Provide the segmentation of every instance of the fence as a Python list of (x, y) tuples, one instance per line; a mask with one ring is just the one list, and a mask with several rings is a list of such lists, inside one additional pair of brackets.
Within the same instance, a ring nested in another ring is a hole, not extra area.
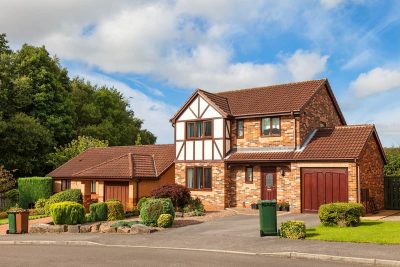
[(384, 183), (385, 209), (389, 209), (400, 210), (400, 177), (385, 177), (384, 179)]

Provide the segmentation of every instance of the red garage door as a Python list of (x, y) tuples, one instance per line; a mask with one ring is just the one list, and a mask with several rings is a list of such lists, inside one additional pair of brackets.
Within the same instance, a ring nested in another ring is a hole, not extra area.
[(129, 183), (127, 182), (105, 182), (104, 194), (105, 200), (106, 201), (112, 199), (119, 199), (124, 206), (125, 209), (128, 203), (129, 197)]
[(347, 168), (301, 168), (302, 178), (302, 212), (317, 212), (320, 205), (333, 202), (348, 202), (348, 183)]

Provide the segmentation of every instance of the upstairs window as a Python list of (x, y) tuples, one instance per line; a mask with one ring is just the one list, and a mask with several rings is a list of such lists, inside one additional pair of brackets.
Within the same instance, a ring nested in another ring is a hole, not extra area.
[(242, 120), (237, 120), (237, 138), (239, 138), (237, 139), (244, 138), (244, 121)]
[(281, 132), (280, 125), (280, 118), (278, 117), (269, 117), (265, 118), (262, 118), (261, 123), (261, 135), (264, 136), (280, 136)]
[(248, 183), (253, 183), (253, 168), (251, 166), (247, 166), (245, 170), (245, 182)]
[(186, 125), (186, 135), (187, 139), (193, 139), (208, 138), (212, 137), (212, 121), (196, 121), (194, 122), (187, 122)]
[(210, 167), (188, 167), (186, 170), (186, 184), (187, 188), (194, 190), (211, 190), (212, 186), (212, 172)]

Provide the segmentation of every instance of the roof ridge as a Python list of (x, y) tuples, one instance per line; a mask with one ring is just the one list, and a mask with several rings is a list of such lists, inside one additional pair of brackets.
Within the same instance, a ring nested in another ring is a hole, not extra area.
[(149, 144), (145, 145), (133, 145), (117, 146), (100, 147), (93, 147), (89, 149), (103, 149), (118, 148), (122, 148), (139, 147), (148, 147), (153, 146), (151, 147), (164, 146), (172, 146), (175, 144)]
[(355, 124), (353, 125), (340, 125), (333, 127), (336, 128), (359, 128), (366, 127), (364, 128), (371, 127), (375, 127), (375, 125), (373, 124)]
[(275, 84), (263, 86), (254, 87), (246, 88), (241, 88), (224, 91), (219, 91), (211, 94), (221, 96), (220, 94), (235, 92), (242, 91), (247, 91), (256, 89), (260, 89), (273, 87), (282, 86), (293, 85), (300, 84), (317, 81), (327, 81), (327, 78), (321, 78), (323, 79), (308, 80), (295, 82), (291, 82), (285, 83)]
[(101, 166), (113, 161), (117, 160), (124, 157), (129, 156), (129, 153), (127, 153), (122, 155), (111, 159), (100, 163), (94, 166), (92, 166), (83, 170), (82, 170), (78, 172), (73, 173), (72, 176), (74, 176), (78, 174), (80, 174), (86, 171), (88, 171), (92, 169), (94, 169)]

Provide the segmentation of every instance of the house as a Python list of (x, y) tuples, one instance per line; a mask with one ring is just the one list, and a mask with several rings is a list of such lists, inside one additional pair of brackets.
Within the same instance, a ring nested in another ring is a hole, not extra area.
[(208, 210), (216, 210), (231, 207), (247, 207), (261, 199), (274, 199), (288, 201), (293, 212), (316, 212), (321, 204), (331, 202), (361, 202), (366, 194), (374, 198), (377, 208), (382, 209), (384, 205), (383, 189), (384, 185), (383, 170), (386, 159), (374, 125), (347, 125), (327, 79), (317, 80), (238, 90), (213, 93), (198, 89), (191, 96), (171, 120), (175, 133), (175, 182), (189, 187), (193, 196), (200, 197)]
[(54, 179), (53, 191), (58, 192), (67, 189), (81, 189), (84, 200), (84, 203), (87, 209), (89, 203), (95, 201), (105, 201), (111, 199), (120, 199), (126, 210), (131, 210), (137, 202), (139, 198), (150, 195), (152, 190), (164, 184), (174, 183), (174, 176), (175, 170), (174, 165), (175, 149), (175, 145), (147, 145), (143, 146), (122, 146), (99, 148), (91, 148), (77, 156), (48, 174)]

